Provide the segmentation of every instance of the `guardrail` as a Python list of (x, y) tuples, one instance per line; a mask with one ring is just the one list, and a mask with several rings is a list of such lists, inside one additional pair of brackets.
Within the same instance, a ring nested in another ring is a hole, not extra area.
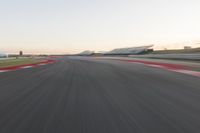
[(200, 54), (148, 54), (144, 55), (129, 55), (129, 57), (142, 58), (148, 58), (163, 59), (174, 59), (189, 60), (200, 60)]

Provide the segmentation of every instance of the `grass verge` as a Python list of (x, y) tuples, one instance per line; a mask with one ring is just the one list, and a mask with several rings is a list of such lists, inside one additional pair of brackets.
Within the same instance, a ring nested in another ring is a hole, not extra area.
[(17, 59), (12, 59), (4, 60), (0, 60), (0, 68), (7, 67), (16, 66), (21, 65), (32, 64), (37, 63), (41, 61), (41, 59), (29, 58), (19, 58)]

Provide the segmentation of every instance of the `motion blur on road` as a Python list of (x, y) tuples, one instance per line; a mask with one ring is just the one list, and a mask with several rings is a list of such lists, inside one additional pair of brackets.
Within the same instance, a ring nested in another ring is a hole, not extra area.
[(4, 0), (0, 2), (0, 133), (200, 133), (200, 0)]
[(143, 64), (103, 58), (72, 56), (58, 58), (56, 63), (37, 67), (29, 69), (0, 73), (0, 133), (200, 133), (200, 79), (199, 77), (171, 71), (159, 68), (147, 66)]

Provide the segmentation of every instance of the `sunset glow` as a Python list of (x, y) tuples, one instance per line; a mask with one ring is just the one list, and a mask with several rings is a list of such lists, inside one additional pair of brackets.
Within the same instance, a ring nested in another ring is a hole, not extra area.
[(28, 53), (34, 53), (38, 54), (43, 53), (56, 54), (77, 53), (85, 50), (106, 51), (114, 48), (138, 46), (140, 45), (155, 44), (154, 49), (162, 49), (167, 48), (171, 49), (176, 48), (183, 48), (183, 46), (187, 45), (195, 47), (200, 47), (200, 0), (171, 0), (167, 1), (159, 0), (86, 0), (66, 0), (68, 1), (60, 0), (39, 0), (29, 1), (21, 0), (17, 1), (13, 0), (2, 1), (0, 5), (0, 52), (17, 53), (20, 49)]

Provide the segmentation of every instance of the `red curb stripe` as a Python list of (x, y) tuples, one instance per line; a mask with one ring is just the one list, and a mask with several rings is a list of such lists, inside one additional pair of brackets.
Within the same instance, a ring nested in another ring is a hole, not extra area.
[(22, 65), (12, 66), (8, 67), (0, 68), (0, 73), (5, 72), (12, 71), (16, 70), (29, 68), (34, 67), (36, 67), (42, 65), (46, 65), (51, 63), (55, 63), (57, 61), (53, 60), (44, 60), (46, 61), (42, 61), (38, 63), (26, 64)]
[(154, 66), (153, 65), (157, 66), (155, 65), (165, 67), (171, 69), (186, 69), (190, 68), (187, 66), (175, 64), (163, 63), (153, 62), (149, 61), (135, 60), (128, 60), (118, 59), (122, 61), (132, 62), (146, 64)]
[(200, 72), (193, 71), (187, 70), (170, 70), (172, 71), (181, 73), (186, 74), (192, 75), (195, 76), (200, 77)]
[(190, 70), (190, 67), (183, 65), (176, 64), (162, 63), (148, 61), (134, 60), (128, 60), (118, 59), (114, 59), (117, 60), (129, 62), (135, 63), (144, 64), (148, 66), (159, 68), (165, 69), (167, 70), (176, 72), (190, 75), (200, 77), (200, 72)]

